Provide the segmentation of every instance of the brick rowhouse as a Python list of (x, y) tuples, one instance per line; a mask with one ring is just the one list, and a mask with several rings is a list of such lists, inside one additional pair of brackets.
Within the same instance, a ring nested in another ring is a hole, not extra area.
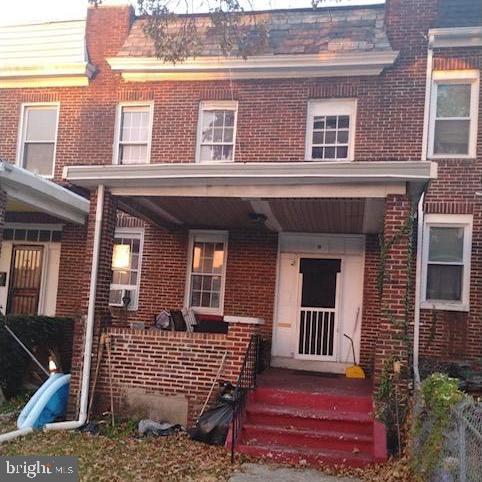
[[(136, 20), (132, 8), (102, 6), (88, 11), (86, 37), (89, 59), (97, 71), (88, 86), (0, 89), (0, 158), (15, 163), (22, 105), (28, 103), (60, 102), (54, 181), (70, 187), (63, 177), (64, 167), (78, 165), (112, 165), (117, 104), (127, 101), (148, 101), (154, 103), (150, 163), (194, 163), (200, 101), (238, 101), (236, 163), (305, 161), (307, 104), (309, 100), (357, 98), (354, 161), (417, 161), (422, 159), (428, 39), (428, 30), (437, 24), (439, 2), (435, 0), (391, 0), (382, 5), (358, 8), (358, 14), (377, 15), (377, 25), (384, 22), (392, 48), (399, 52), (396, 62), (377, 76), (325, 77), (317, 78), (128, 82), (112, 70), (107, 59), (120, 53)], [(111, 336), (116, 410), (124, 410), (126, 391), (139, 387), (147, 393), (186, 396), (189, 421), (196, 419), (225, 350), (229, 357), (221, 377), (235, 382), (250, 335), (259, 332), (271, 339), (276, 305), (278, 234), (259, 229), (229, 229), (224, 310), (243, 317), (263, 318), (264, 325), (230, 324), (228, 334), (177, 333), (130, 330), (130, 322), (144, 322), (148, 328), (161, 308), (183, 308), (188, 264), (188, 231), (184, 226), (169, 230), (123, 215), (117, 220), (118, 227), (144, 227), (144, 243), (138, 310), (125, 312), (108, 307), (112, 245), (116, 218), (116, 198), (106, 191), (101, 263), (96, 304), (96, 331), (93, 367), (96, 361), (98, 336), (105, 324)], [(421, 319), (421, 356), (447, 360), (480, 358), (482, 342), (482, 271), (480, 239), (482, 220), (480, 201), (476, 194), (480, 190), (482, 139), (480, 110), (476, 159), (438, 159), (438, 179), (431, 182), (425, 198), (425, 211), (430, 214), (473, 214), (473, 233), (469, 311), (461, 312), (423, 309)], [(63, 225), (56, 314), (75, 318), (71, 413), (78, 396), (85, 319), (91, 267), (96, 194), (78, 190), (91, 198), (91, 208), (87, 226)], [(362, 366), (377, 378), (386, 360), (395, 355), (408, 363), (406, 348), (400, 343), (398, 330), (381, 305), (377, 290), (380, 267), (380, 246), (377, 234), (368, 234), (365, 242), (360, 354)], [(401, 239), (386, 258), (383, 301), (397, 318), (404, 316), (407, 279), (407, 239)], [(482, 48), (435, 49), (433, 70), (481, 70)], [(409, 210), (407, 197), (392, 195), (385, 200), (384, 239), (394, 235), (405, 224)], [(105, 407), (109, 399), (107, 367), (104, 359), (98, 384), (98, 409)], [(13, 223), (21, 215), (11, 213)], [(353, 10), (343, 9), (348, 17)]]

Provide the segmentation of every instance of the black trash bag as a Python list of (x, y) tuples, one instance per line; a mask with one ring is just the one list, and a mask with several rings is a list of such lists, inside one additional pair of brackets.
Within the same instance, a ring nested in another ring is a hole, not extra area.
[(203, 442), (212, 445), (224, 445), (233, 415), (233, 395), (234, 387), (230, 382), (221, 384), (222, 390), (218, 398), (216, 405), (205, 412), (201, 416), (194, 427), (188, 431), (190, 437), (194, 440)]
[(203, 442), (212, 445), (224, 445), (233, 415), (233, 406), (230, 402), (220, 401), (212, 408), (206, 411), (199, 419), (194, 427), (189, 432), (190, 437), (194, 440)]

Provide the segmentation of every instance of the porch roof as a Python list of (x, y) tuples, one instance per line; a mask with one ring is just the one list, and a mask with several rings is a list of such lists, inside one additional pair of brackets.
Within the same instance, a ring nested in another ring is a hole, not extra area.
[[(166, 188), (178, 187), (205, 188), (205, 195), (216, 196), (215, 192), (209, 193), (209, 187), (221, 186), (226, 187), (245, 186), (285, 186), (285, 195), (291, 198), (289, 186), (333, 184), (365, 185), (400, 185), (408, 182), (422, 184), (437, 176), (437, 163), (422, 161), (335, 162), (311, 162), (286, 162), (212, 163), (208, 164), (188, 163), (178, 163), (127, 165), (69, 166), (64, 168), (64, 179), (82, 187), (92, 188), (102, 183), (113, 192), (134, 194), (148, 191), (154, 193), (153, 188), (158, 188), (158, 193), (167, 194)], [(232, 190), (223, 190), (223, 195), (229, 197)], [(279, 192), (270, 196), (279, 198)], [(294, 193), (296, 198), (300, 193)], [(233, 193), (234, 198), (239, 194)]]
[(436, 164), (429, 162), (300, 162), (188, 164), (170, 164), (87, 166), (69, 166), (64, 169), (64, 176), (68, 181), (85, 188), (92, 189), (101, 184), (110, 190), (120, 200), (120, 209), (167, 229), (179, 228), (226, 229), (260, 227), (279, 232), (374, 233), (381, 231), (383, 222), (384, 200), (388, 194), (405, 194), (408, 189), (418, 192), (429, 179), (436, 177)]
[(89, 210), (89, 201), (66, 188), (22, 168), (0, 160), (0, 188), (6, 192), (8, 198), (7, 205), (7, 211), (12, 205), (17, 211), (22, 210), (36, 212), (42, 212), (67, 221), (78, 224), (84, 224)]

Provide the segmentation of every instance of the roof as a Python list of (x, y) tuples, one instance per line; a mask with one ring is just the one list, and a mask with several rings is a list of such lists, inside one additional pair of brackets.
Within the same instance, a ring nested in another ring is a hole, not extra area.
[[(254, 14), (257, 22), (266, 24), (268, 32), (268, 45), (256, 55), (274, 55), (317, 54), (327, 52), (342, 52), (351, 53), (358, 52), (391, 51), (384, 25), (384, 5), (373, 5), (361, 7), (344, 7), (312, 9), (277, 10), (258, 12)], [(129, 35), (118, 54), (119, 57), (151, 57), (155, 56), (152, 41), (145, 35), (143, 28), (146, 23), (146, 18), (138, 18), (134, 21)], [(205, 15), (196, 15), (196, 19), (199, 32), (203, 39), (201, 56), (222, 56), (216, 36)]]
[(482, 0), (439, 0), (438, 15), (436, 21), (435, 27), (447, 28), (448, 27), (467, 27), (482, 26)]
[(89, 211), (89, 201), (81, 196), (57, 184), (27, 170), (4, 161), (0, 161), (0, 186), (2, 190), (6, 192), (9, 199), (14, 200), (32, 207), (37, 210), (67, 221), (78, 224), (84, 224)]
[(84, 85), (93, 71), (89, 63), (86, 46), (86, 20), (73, 20), (35, 24), (0, 26), (0, 87), (8, 87), (8, 83), (14, 79), (33, 78), (37, 79), (54, 76), (73, 77), (83, 77), (77, 81)]

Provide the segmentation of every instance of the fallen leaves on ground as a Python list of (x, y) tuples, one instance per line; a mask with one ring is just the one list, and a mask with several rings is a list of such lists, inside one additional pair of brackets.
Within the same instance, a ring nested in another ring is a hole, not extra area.
[[(107, 481), (111, 482), (144, 481), (191, 481), (208, 482), (227, 481), (242, 461), (260, 462), (253, 458), (244, 458), (231, 466), (230, 455), (223, 447), (212, 446), (190, 440), (184, 432), (166, 437), (137, 439), (120, 427), (115, 432), (109, 432), (109, 436), (75, 432), (40, 432), (0, 445), (0, 455), (71, 455), (79, 457), (80, 473), (80, 481)], [(322, 473), (346, 477), (352, 477), (371, 482), (410, 482), (414, 480), (408, 466), (406, 457), (392, 460), (385, 464), (363, 469), (352, 469), (341, 467), (324, 467)], [(0, 433), (4, 433), (14, 428), (11, 423), (0, 422)], [(307, 468), (305, 464), (294, 466), (299, 469)]]
[(49, 432), (34, 434), (0, 446), (0, 455), (71, 455), (79, 457), (80, 473), (80, 481), (108, 481), (112, 482), (123, 481), (192, 481), (211, 482), (228, 480), (236, 466), (231, 466), (229, 455), (223, 447), (215, 447), (192, 441), (184, 434), (178, 434), (167, 437), (138, 439), (132, 437), (110, 438), (103, 435), (92, 435), (76, 432)]

